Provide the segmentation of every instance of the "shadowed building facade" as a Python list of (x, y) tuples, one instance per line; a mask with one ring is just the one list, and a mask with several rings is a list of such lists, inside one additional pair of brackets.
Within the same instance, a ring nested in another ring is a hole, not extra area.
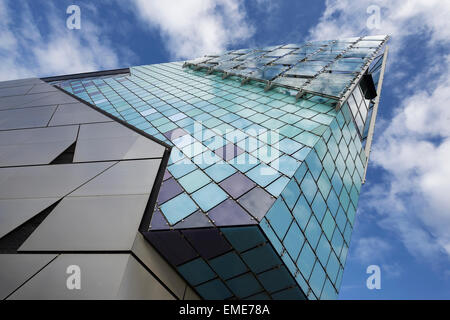
[[(0, 205), (4, 207), (9, 225), (4, 231), (0, 243), (5, 253), (0, 259), (13, 268), (19, 259), (37, 259), (35, 271), (27, 277), (22, 275), (5, 297), (33, 297), (48, 272), (80, 258), (81, 270), (106, 262), (95, 262), (99, 255), (123, 261), (116, 274), (109, 277), (112, 287), (117, 279), (114, 298), (289, 299), (334, 299), (338, 296), (355, 217), (360, 189), (364, 180), (378, 105), (387, 51), (385, 35), (284, 45), (267, 48), (234, 50), (189, 61), (134, 67), (123, 70), (48, 78), (0, 83), (1, 114), (6, 111), (0, 126), (0, 147), (4, 148), (0, 171), (2, 178)], [(51, 177), (36, 193), (33, 175), (42, 175), (35, 170), (42, 170)], [(93, 289), (91, 298), (102, 298), (101, 289)], [(70, 290), (64, 297), (72, 298)]]

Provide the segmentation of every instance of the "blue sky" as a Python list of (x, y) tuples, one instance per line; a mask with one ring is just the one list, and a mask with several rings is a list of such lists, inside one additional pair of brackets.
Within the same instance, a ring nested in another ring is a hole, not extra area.
[[(348, 257), (340, 295), (340, 299), (450, 299), (450, 165), (450, 109), (447, 104), (450, 99), (450, 3), (437, 0), (362, 0), (357, 2), (348, 0), (332, 1), (210, 0), (160, 1), (154, 0), (115, 1), (14, 1), (0, 0), (0, 80), (82, 72), (180, 60), (226, 49), (261, 46), (304, 41), (308, 39), (328, 39), (366, 34), (391, 34), (390, 51), (367, 180), (362, 190), (356, 224)], [(366, 285), (366, 267), (373, 264), (380, 265), (382, 272), (381, 290), (367, 290)], [(81, 7), (81, 30), (66, 29), (66, 7), (75, 3)], [(380, 11), (379, 24), (369, 29), (367, 23), (374, 11), (366, 12), (374, 4)]]

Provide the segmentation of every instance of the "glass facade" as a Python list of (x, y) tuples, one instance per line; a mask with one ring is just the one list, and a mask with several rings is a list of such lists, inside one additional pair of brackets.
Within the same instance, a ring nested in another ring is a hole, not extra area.
[(143, 234), (200, 295), (207, 299), (337, 299), (345, 264), (366, 162), (364, 141), (374, 102), (359, 82), (363, 74), (373, 75), (375, 84), (378, 80), (386, 36), (369, 39), (360, 38), (282, 46), (253, 50), (239, 50), (189, 61), (132, 67), (129, 74), (97, 78), (67, 80), (56, 83), (63, 89), (140, 129), (171, 146), (172, 150), (150, 224)]

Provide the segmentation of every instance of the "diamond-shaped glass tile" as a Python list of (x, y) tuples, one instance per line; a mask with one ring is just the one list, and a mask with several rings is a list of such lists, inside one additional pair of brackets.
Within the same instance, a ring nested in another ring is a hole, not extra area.
[(192, 196), (195, 201), (200, 207), (204, 212), (208, 211), (212, 208), (226, 199), (227, 199), (227, 195), (220, 187), (213, 183), (210, 183), (192, 194)]
[(170, 224), (173, 225), (182, 219), (183, 219), (195, 211), (197, 207), (191, 199), (185, 192), (179, 195), (161, 205), (160, 208), (162, 212)]

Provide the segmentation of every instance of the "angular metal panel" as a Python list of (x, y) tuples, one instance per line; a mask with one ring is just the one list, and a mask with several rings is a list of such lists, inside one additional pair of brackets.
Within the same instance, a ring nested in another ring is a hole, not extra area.
[(0, 131), (0, 167), (9, 166), (37, 165), (42, 164), (48, 164), (71, 145), (76, 139), (78, 130), (78, 126), (63, 126), (61, 127), (26, 129), (22, 130)]
[(37, 273), (48, 263), (58, 255), (53, 254), (0, 254), (0, 300), (4, 299)]
[(19, 251), (57, 251), (118, 250), (130, 250), (132, 246), (148, 200), (148, 195), (124, 195), (120, 196), (84, 197), (65, 197), (51, 213), (31, 235), (19, 249)]
[(150, 194), (151, 191), (158, 172), (161, 160), (156, 159), (146, 160), (121, 161), (116, 164), (69, 195), (69, 197), (78, 196), (110, 195), (137, 194)]
[(47, 208), (60, 199), (61, 198), (41, 198), (39, 199), (14, 199), (0, 200), (0, 238), (7, 234), (42, 211)]
[(88, 161), (115, 160), (131, 159), (150, 158), (162, 158), (165, 147), (133, 131), (118, 123), (110, 122), (112, 123), (101, 123), (81, 125), (74, 160), (75, 162)]
[(88, 123), (101, 122), (108, 122), (113, 120), (107, 117), (99, 112), (98, 112), (86, 105), (79, 103), (71, 103), (69, 104), (59, 105), (48, 126), (54, 126), (72, 124)]
[(113, 162), (98, 162), (96, 163), (66, 164), (43, 166), (20, 167), (8, 168), (0, 168), (0, 199), (36, 198), (51, 197), (63, 197), (72, 191), (102, 172), (115, 163)]
[[(29, 299), (38, 300), (55, 299), (53, 300), (76, 299), (115, 299), (120, 286), (120, 282), (127, 266), (129, 258), (129, 254), (64, 254), (59, 256), (12, 295), (7, 299), (18, 300)], [(70, 275), (75, 273), (76, 271), (67, 272), (69, 266), (78, 266), (80, 273), (80, 290), (74, 289), (70, 290), (67, 286), (67, 280)]]
[(42, 107), (39, 107), (27, 109), (28, 108), (7, 110), (0, 111), (0, 130), (20, 129), (27, 128), (43, 127), (47, 126), (56, 107), (54, 106), (46, 106)]

